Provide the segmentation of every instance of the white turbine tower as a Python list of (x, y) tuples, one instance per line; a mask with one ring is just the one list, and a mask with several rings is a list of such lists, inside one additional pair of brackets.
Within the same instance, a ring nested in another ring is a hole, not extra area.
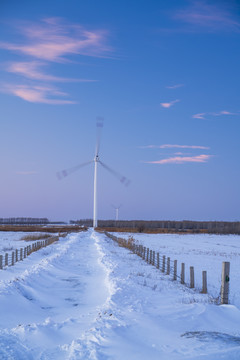
[(103, 120), (105, 120), (101, 117), (99, 117), (98, 116), (96, 126), (97, 124), (97, 138), (95, 154), (94, 160), (91, 160), (87, 162), (68, 169), (63, 170), (57, 173), (58, 178), (61, 179), (78, 170), (78, 169), (87, 165), (94, 162), (94, 194), (93, 215), (93, 226), (95, 229), (98, 225), (97, 202), (97, 183), (98, 167), (98, 163), (107, 170), (120, 180), (125, 186), (129, 186), (130, 182), (127, 178), (119, 174), (119, 173), (112, 169), (101, 161), (100, 161), (99, 157), (100, 141), (101, 130), (103, 126)]
[(120, 205), (117, 207), (113, 205), (112, 206), (115, 210), (115, 221), (117, 222), (119, 219), (119, 209), (120, 209), (122, 205)]

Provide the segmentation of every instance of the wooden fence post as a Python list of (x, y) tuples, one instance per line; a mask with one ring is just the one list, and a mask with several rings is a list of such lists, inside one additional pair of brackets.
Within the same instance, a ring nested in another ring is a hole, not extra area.
[(150, 250), (150, 258), (149, 263), (152, 264), (152, 250)]
[(202, 271), (202, 293), (205, 294), (207, 293), (207, 271)]
[(3, 257), (4, 256), (0, 255), (0, 269), (3, 269)]
[(230, 271), (230, 262), (223, 262), (222, 265), (222, 274), (221, 291), (221, 304), (228, 304), (229, 300), (228, 298), (229, 292), (229, 283), (230, 277), (229, 279)]
[(5, 266), (8, 266), (8, 253), (5, 253)]
[(27, 249), (28, 248), (24, 247), (24, 258), (26, 258), (27, 254)]
[(177, 260), (174, 260), (174, 273), (173, 280), (177, 280)]
[(157, 254), (157, 268), (159, 269), (160, 268), (159, 255), (159, 251)]
[(15, 253), (13, 250), (12, 255), (12, 267), (14, 265)]
[(167, 256), (163, 255), (162, 269), (163, 274), (165, 271), (165, 261), (166, 257)]
[(143, 250), (143, 260), (147, 259), (146, 258), (146, 247), (144, 247)]
[(194, 267), (192, 266), (190, 266), (190, 288), (194, 288)]
[(181, 266), (181, 284), (185, 284), (185, 263), (182, 263)]
[(23, 260), (23, 249), (21, 247), (20, 252), (20, 260)]
[(155, 251), (153, 251), (152, 265), (155, 266)]
[(148, 264), (149, 261), (149, 248), (147, 248), (147, 257), (146, 260)]
[(15, 262), (19, 261), (18, 260), (18, 249), (15, 250), (15, 255), (16, 257)]
[(171, 274), (170, 273), (170, 257), (167, 257), (167, 275)]

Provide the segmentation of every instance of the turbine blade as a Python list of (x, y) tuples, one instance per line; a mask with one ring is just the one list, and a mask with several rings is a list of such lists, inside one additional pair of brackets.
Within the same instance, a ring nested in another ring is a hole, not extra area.
[(67, 169), (57, 172), (57, 174), (56, 174), (59, 180), (60, 180), (74, 172), (83, 167), (88, 165), (94, 161), (92, 160), (87, 162), (86, 162), (78, 165), (71, 168)]
[(102, 117), (97, 117), (96, 120), (97, 134), (96, 143), (96, 147), (95, 156), (98, 156), (100, 148), (100, 144), (102, 128), (103, 128), (104, 118)]
[(126, 176), (123, 176), (108, 166), (101, 161), (99, 161), (100, 164), (113, 175), (122, 183), (127, 187), (128, 185), (129, 187), (130, 181), (130, 180), (125, 177)]

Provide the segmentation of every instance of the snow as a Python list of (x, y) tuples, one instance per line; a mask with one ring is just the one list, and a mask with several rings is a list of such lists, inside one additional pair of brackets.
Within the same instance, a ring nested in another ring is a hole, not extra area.
[(33, 243), (35, 241), (26, 241), (20, 239), (33, 233), (23, 232), (0, 232), (0, 253), (1, 255), (5, 253), (3, 252), (9, 252), (13, 251), (22, 247), (23, 248)]
[(230, 262), (230, 292), (229, 301), (240, 308), (240, 288), (239, 284), (240, 264), (239, 260), (240, 254), (240, 236), (236, 235), (188, 234), (183, 235), (175, 234), (141, 234), (117, 233), (116, 236), (122, 237), (127, 239), (129, 236), (133, 236), (137, 243), (147, 247), (160, 253), (160, 256), (164, 255), (178, 261), (178, 275), (180, 275), (181, 269), (181, 263), (185, 263), (186, 281), (189, 285), (190, 281), (190, 266), (194, 266), (195, 286), (199, 291), (202, 289), (202, 271), (207, 271), (207, 280), (208, 292), (214, 299), (218, 300), (220, 295), (221, 282), (222, 262), (226, 261)]
[[(136, 255), (121, 247), (103, 234), (97, 233), (90, 229), (86, 232), (71, 234), (55, 243), (32, 254), (12, 267), (5, 267), (0, 274), (0, 307), (1, 311), (0, 330), (0, 359), (32, 359), (36, 360), (63, 359), (111, 359), (116, 360), (153, 359), (210, 359), (240, 359), (240, 313), (239, 306), (231, 305), (218, 306), (212, 303), (210, 297), (199, 293), (175, 282), (155, 268), (149, 265)], [(150, 245), (150, 239), (155, 239), (154, 235), (148, 236), (139, 234), (139, 241), (147, 241)], [(178, 251), (180, 256), (182, 250), (184, 238), (178, 240)], [(229, 245), (233, 238), (226, 237)]]

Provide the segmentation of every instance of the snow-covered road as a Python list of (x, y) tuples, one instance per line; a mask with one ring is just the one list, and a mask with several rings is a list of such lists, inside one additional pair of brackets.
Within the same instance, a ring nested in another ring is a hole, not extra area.
[(1, 272), (0, 291), (0, 359), (42, 359), (100, 359), (124, 360), (167, 359), (206, 359), (210, 360), (225, 359), (240, 360), (240, 310), (233, 306), (218, 306), (209, 303), (208, 296), (199, 294), (171, 281), (155, 268), (147, 264), (126, 249), (119, 247), (104, 235), (89, 230), (88, 232), (69, 235), (57, 243), (42, 249), (16, 265), (5, 269)]

